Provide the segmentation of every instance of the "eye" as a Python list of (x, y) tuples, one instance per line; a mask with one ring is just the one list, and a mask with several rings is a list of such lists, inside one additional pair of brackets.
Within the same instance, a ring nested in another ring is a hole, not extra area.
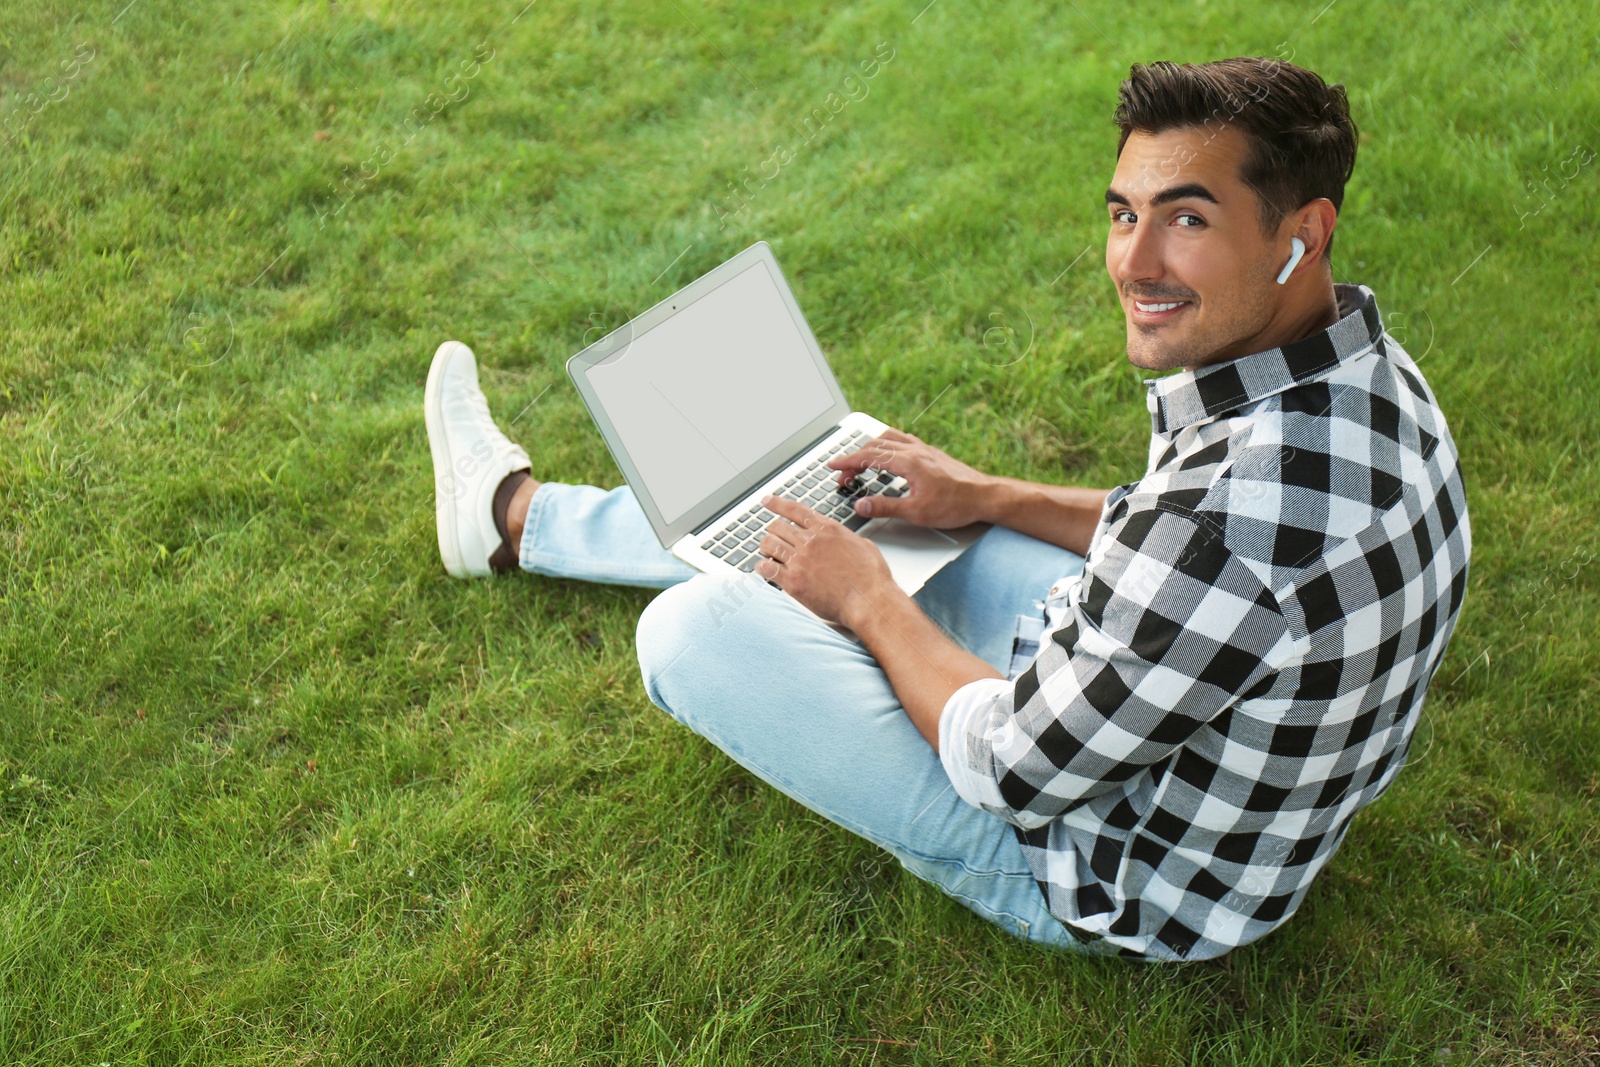
[[(1176, 219), (1193, 219), (1196, 226), (1203, 226), (1205, 223), (1201, 217), (1192, 213), (1184, 213), (1176, 216)], [(1185, 227), (1189, 229), (1194, 227)]]
[(1111, 216), (1112, 222), (1118, 222), (1122, 221), (1120, 217), (1124, 215), (1132, 216), (1135, 223), (1137, 218), (1131, 210), (1125, 209), (1117, 209), (1112, 212)]

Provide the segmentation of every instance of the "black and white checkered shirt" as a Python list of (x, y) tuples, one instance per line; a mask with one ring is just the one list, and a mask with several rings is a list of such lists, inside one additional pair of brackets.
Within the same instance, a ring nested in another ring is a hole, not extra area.
[(1454, 627), (1465, 588), (1471, 537), (1456, 450), (1435, 399), (1413, 361), (1384, 330), (1370, 288), (1337, 284), (1340, 320), (1326, 330), (1289, 345), (1146, 383), (1153, 428), (1149, 468), (1142, 479), (1109, 494), (1080, 577), (1059, 583), (1046, 602), (1038, 653), (1014, 678), (977, 680), (953, 694), (939, 722), (941, 758), (960, 796), (1013, 824), (1052, 913), (1094, 951), (1145, 959), (1203, 959), (1253, 941), (1285, 922), (1343, 839), (1356, 812), (1383, 794), (1404, 762), (1425, 693)]

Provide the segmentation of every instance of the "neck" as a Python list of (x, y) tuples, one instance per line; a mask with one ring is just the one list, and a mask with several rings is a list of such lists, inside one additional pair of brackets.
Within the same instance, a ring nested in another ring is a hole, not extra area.
[(1306, 281), (1307, 296), (1287, 302), (1264, 330), (1247, 340), (1236, 343), (1206, 359), (1184, 368), (1191, 370), (1244, 357), (1255, 353), (1285, 346), (1327, 329), (1339, 320), (1338, 300), (1329, 274), (1320, 279)]
[(1281, 347), (1325, 330), (1335, 324), (1339, 318), (1338, 302), (1330, 279), (1323, 286), (1316, 299), (1310, 302), (1306, 309), (1286, 330), (1284, 339), (1274, 342), (1266, 347)]

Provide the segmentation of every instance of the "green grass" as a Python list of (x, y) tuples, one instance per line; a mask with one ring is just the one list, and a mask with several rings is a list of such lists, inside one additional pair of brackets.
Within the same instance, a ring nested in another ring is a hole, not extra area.
[[(1585, 2), (1110, 3), (583, 4), (393, 0), (39, 0), (0, 9), (0, 206), (0, 1063), (28, 1064), (775, 1063), (1254, 1063), (1593, 1064), (1600, 1060), (1600, 767), (1595, 344), (1596, 161), (1571, 174), (1574, 149), (1600, 147), (1592, 12)], [(988, 470), (1040, 480), (1109, 486), (1142, 471), (1149, 422), (1101, 258), (1115, 88), (1132, 61), (1277, 53), (1347, 84), (1364, 136), (1334, 255), (1339, 280), (1366, 282), (1437, 390), (1463, 454), (1476, 544), (1467, 605), (1405, 771), (1368, 812), (1285, 928), (1218, 961), (1167, 969), (1051, 956), (1010, 940), (861, 842), (770, 790), (649, 704), (638, 681), (632, 625), (652, 592), (532, 577), (459, 584), (439, 568), (420, 397), (430, 353), (452, 335), (478, 349), (491, 402), (531, 451), (540, 477), (615, 485), (620, 479), (562, 369), (572, 351), (755, 240), (771, 241), (853, 401)], [(802, 123), (882, 41), (895, 57), (809, 142)], [(721, 229), (728, 184), (781, 146), (795, 157)], [(466, 86), (404, 146), (392, 129), (412, 108)], [(494, 50), (470, 81), (445, 83), (484, 41)]]

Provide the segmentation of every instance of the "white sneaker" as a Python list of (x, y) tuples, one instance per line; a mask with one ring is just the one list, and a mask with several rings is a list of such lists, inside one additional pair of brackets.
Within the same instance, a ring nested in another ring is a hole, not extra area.
[(503, 434), (495, 424), (479, 386), (474, 353), (458, 341), (446, 341), (435, 352), (426, 385), (424, 409), (436, 483), (436, 518), (440, 551), (447, 574), (459, 578), (490, 575), (489, 558), (502, 541), (493, 519), (493, 497), (501, 481), (512, 472), (532, 467), (527, 453)]

